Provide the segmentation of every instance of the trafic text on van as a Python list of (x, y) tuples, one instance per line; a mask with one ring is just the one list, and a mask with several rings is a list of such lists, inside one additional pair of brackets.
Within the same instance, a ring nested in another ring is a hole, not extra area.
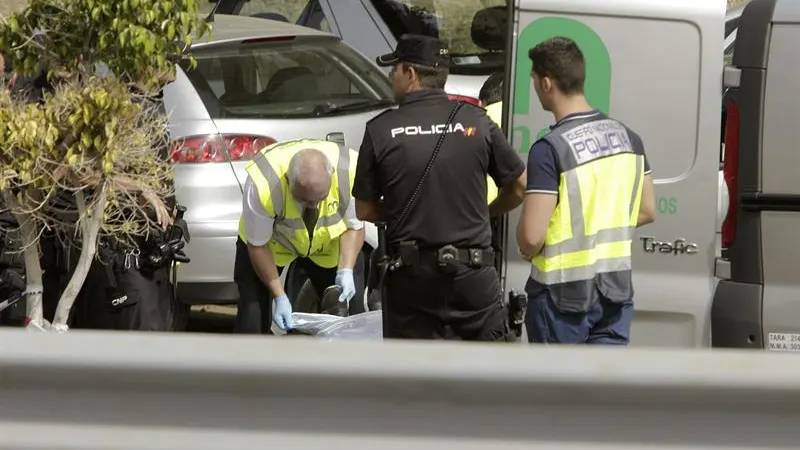
[(698, 246), (694, 243), (690, 243), (681, 237), (672, 242), (662, 242), (651, 236), (642, 236), (640, 239), (644, 253), (655, 253), (664, 254), (683, 255), (685, 254), (690, 255), (698, 253)]

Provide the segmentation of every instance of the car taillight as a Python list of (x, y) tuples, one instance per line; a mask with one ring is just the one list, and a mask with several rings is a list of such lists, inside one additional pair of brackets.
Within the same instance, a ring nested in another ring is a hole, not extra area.
[(174, 142), (171, 151), (172, 160), (177, 163), (208, 163), (245, 161), (253, 158), (263, 148), (276, 142), (273, 138), (261, 136), (245, 135), (227, 135), (211, 134), (213, 135), (192, 136)]
[(725, 126), (723, 175), (728, 190), (729, 200), (727, 214), (722, 225), (722, 248), (729, 248), (733, 245), (736, 235), (738, 198), (737, 187), (739, 163), (739, 147), (740, 116), (738, 106), (733, 100), (726, 102), (727, 113), (726, 111)]
[(448, 98), (453, 101), (460, 101), (470, 103), (477, 106), (480, 104), (478, 99), (471, 97), (467, 96), (455, 95), (448, 95)]

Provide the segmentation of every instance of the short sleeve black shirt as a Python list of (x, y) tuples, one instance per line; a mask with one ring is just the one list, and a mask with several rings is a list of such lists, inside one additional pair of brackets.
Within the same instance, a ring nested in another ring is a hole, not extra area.
[(352, 193), (357, 200), (376, 203), (383, 199), (384, 218), (390, 224), (397, 219), (410, 198), (430, 158), (442, 131), (446, 132), (444, 143), (420, 192), (419, 198), (402, 226), (387, 236), (390, 244), (413, 240), (423, 247), (439, 247), (450, 244), (462, 248), (487, 248), (492, 243), (487, 198), (487, 173), (500, 188), (513, 184), (524, 173), (525, 165), (495, 123), (477, 106), (463, 104), (449, 127), (443, 127), (456, 104), (442, 91), (422, 91), (407, 95), (400, 107), (386, 112), (368, 122), (359, 154), (354, 186)]

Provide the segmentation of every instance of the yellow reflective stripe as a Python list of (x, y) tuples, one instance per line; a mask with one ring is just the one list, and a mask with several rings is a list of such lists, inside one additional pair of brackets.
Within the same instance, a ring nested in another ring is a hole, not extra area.
[(544, 258), (551, 258), (556, 256), (580, 251), (589, 250), (599, 245), (623, 241), (631, 241), (635, 228), (634, 226), (623, 227), (600, 230), (595, 234), (587, 236), (579, 235), (556, 244), (545, 245), (540, 254)]
[[(560, 269), (549, 272), (540, 271), (536, 266), (532, 266), (530, 277), (541, 284), (552, 285), (571, 282), (590, 280), (600, 273), (604, 273), (620, 271), (631, 270), (631, 260), (630, 255), (597, 260), (594, 264)], [(626, 245), (630, 246), (630, 242), (627, 242)]]
[(281, 182), (280, 178), (272, 166), (267, 159), (264, 153), (260, 153), (253, 159), (262, 176), (267, 180), (269, 188), (271, 201), (276, 218), (283, 218), (284, 199)]

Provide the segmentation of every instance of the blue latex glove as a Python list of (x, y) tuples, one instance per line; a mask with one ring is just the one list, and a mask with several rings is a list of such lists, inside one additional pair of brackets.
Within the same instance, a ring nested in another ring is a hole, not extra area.
[(273, 321), (281, 330), (289, 330), (293, 328), (292, 319), (292, 307), (288, 297), (284, 295), (278, 297), (273, 300), (274, 304)]
[(353, 274), (353, 269), (338, 269), (335, 280), (335, 284), (341, 288), (342, 292), (339, 298), (339, 303), (349, 302), (353, 298), (356, 293), (356, 291)]

